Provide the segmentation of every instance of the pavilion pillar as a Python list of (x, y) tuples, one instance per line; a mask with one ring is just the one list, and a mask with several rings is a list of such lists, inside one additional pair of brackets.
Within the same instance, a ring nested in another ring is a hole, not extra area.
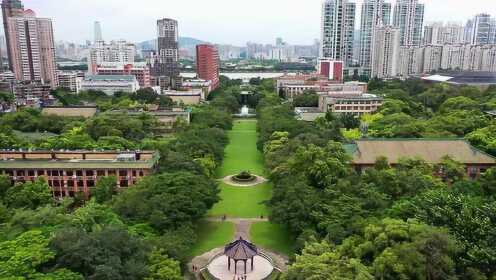
[(230, 272), (231, 261), (230, 257), (228, 257), (228, 269)]
[(234, 262), (235, 260), (235, 274), (237, 274), (237, 264), (238, 260), (235, 259)]
[(251, 271), (255, 270), (254, 269), (254, 257), (252, 257), (251, 260)]
[(244, 263), (244, 274), (247, 274), (247, 261), (245, 258)]

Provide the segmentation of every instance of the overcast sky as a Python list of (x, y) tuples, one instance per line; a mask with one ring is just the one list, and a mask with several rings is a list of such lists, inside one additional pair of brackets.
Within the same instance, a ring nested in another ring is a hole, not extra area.
[[(279, 37), (292, 44), (311, 44), (315, 38), (319, 38), (321, 0), (23, 0), (25, 7), (33, 9), (39, 17), (49, 17), (53, 19), (56, 39), (79, 42), (93, 38), (93, 21), (101, 21), (104, 39), (125, 39), (136, 42), (151, 39), (156, 36), (156, 22), (158, 18), (170, 17), (178, 20), (180, 36), (188, 36), (215, 43), (243, 45), (248, 41), (270, 43)], [(425, 21), (465, 21), (477, 13), (486, 12), (496, 16), (496, 0), (419, 0), (426, 5)]]

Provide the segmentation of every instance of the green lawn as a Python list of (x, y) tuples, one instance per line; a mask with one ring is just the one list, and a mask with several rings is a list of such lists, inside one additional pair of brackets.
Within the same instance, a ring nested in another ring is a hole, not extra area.
[(209, 251), (215, 248), (221, 247), (229, 243), (234, 239), (234, 235), (235, 229), (233, 224), (229, 222), (213, 222), (201, 221), (197, 231), (198, 239), (190, 254), (192, 257), (200, 255)]
[(280, 225), (267, 222), (258, 222), (251, 225), (250, 233), (251, 241), (259, 246), (263, 248), (282, 253), (288, 256), (293, 253), (292, 245), (293, 247), (295, 240), (289, 233), (286, 228)]
[[(236, 174), (242, 171), (247, 170), (253, 173), (262, 175), (264, 168), (262, 155), (256, 148), (257, 135), (256, 128), (257, 123), (256, 120), (235, 120), (233, 128), (229, 133), (230, 142), (225, 151), (225, 156), (223, 164), (218, 170), (218, 175), (220, 179), (226, 176)], [(221, 193), (220, 192), (221, 201), (215, 205), (208, 215), (211, 216), (221, 216), (226, 215), (230, 217), (245, 218), (254, 218), (268, 215), (267, 207), (262, 203), (271, 198), (272, 187), (270, 183), (261, 184), (255, 187), (235, 187), (220, 183)]]
[(230, 143), (226, 148), (224, 161), (218, 172), (218, 177), (221, 178), (229, 175), (233, 175), (243, 171), (249, 171), (258, 175), (263, 175), (264, 167), (262, 154), (258, 151), (256, 146), (257, 138), (256, 126), (257, 124), (256, 120), (235, 120), (232, 130), (228, 132)]
[(221, 201), (215, 205), (208, 213), (209, 216), (221, 216), (226, 215), (230, 217), (243, 218), (257, 218), (263, 215), (266, 217), (268, 216), (268, 209), (262, 202), (271, 199), (272, 187), (270, 183), (261, 184), (254, 187), (234, 187), (221, 183), (221, 194), (220, 192)]
[[(230, 142), (225, 151), (225, 158), (222, 166), (217, 170), (218, 178), (222, 178), (246, 170), (256, 174), (263, 175), (264, 169), (262, 154), (256, 148), (257, 137), (255, 120), (236, 120), (232, 130), (228, 133)], [(234, 218), (257, 218), (261, 216), (267, 217), (269, 213), (267, 208), (263, 203), (271, 198), (272, 192), (272, 186), (269, 182), (252, 187), (234, 187), (220, 182), (221, 193), (220, 194), (221, 200), (207, 214), (212, 217), (219, 217), (225, 215)], [(262, 247), (289, 255), (294, 241), (283, 227), (266, 222), (254, 223), (250, 232), (253, 242)], [(214, 248), (220, 247), (230, 242), (234, 237), (234, 225), (230, 223), (203, 222), (198, 231), (199, 239), (192, 251), (192, 256), (200, 255)]]

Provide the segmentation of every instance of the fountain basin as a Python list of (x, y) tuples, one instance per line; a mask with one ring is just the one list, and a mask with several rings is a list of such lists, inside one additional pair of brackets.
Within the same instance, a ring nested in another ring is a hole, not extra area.
[(234, 182), (243, 183), (247, 183), (255, 181), (258, 178), (246, 171), (244, 171), (240, 173), (231, 177), (231, 178)]

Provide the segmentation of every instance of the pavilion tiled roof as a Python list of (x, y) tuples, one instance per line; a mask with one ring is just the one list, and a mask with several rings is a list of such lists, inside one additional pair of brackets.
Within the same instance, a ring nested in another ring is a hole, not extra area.
[(245, 260), (250, 259), (257, 255), (258, 255), (258, 251), (257, 247), (253, 244), (241, 238), (237, 240), (227, 245), (226, 244), (225, 251), (224, 250), (225, 255), (235, 260)]

